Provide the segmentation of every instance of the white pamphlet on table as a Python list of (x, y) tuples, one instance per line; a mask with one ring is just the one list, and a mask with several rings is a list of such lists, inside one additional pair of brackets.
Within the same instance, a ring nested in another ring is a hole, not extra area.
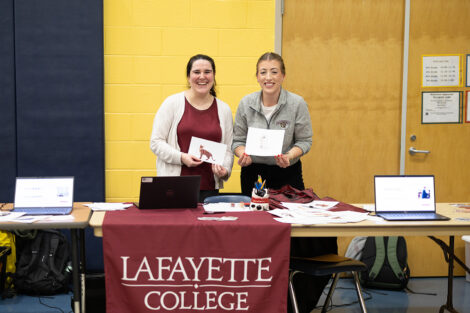
[(249, 155), (264, 156), (274, 156), (282, 154), (282, 149), (284, 137), (285, 130), (279, 130), (261, 129), (257, 128), (249, 127), (247, 135), (246, 145), (245, 149), (245, 153)]
[(191, 140), (188, 152), (188, 154), (195, 156), (201, 160), (201, 161), (210, 163), (215, 164), (222, 165), (224, 160), (227, 148), (227, 145), (220, 143), (203, 139), (196, 137), (192, 137)]

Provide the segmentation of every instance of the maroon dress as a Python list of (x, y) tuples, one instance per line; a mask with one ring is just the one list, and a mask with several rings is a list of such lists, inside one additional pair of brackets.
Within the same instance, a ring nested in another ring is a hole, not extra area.
[[(212, 141), (221, 142), (222, 134), (218, 114), (217, 103), (215, 97), (213, 102), (209, 108), (205, 110), (198, 110), (191, 105), (185, 97), (185, 106), (182, 118), (178, 125), (177, 130), (178, 143), (181, 150), (181, 152), (187, 153), (189, 148), (192, 136)], [(215, 182), (210, 163), (204, 162), (201, 165), (190, 168), (183, 164), (181, 171), (181, 175), (201, 175), (201, 181), (200, 190), (215, 190)]]

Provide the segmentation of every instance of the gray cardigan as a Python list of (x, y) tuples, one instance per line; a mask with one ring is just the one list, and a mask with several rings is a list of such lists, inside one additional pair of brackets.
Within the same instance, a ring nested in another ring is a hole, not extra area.
[[(261, 91), (254, 92), (246, 96), (240, 101), (235, 118), (234, 131), (232, 150), (233, 152), (239, 146), (245, 146), (247, 137), (248, 127), (268, 129), (284, 129), (285, 133), (282, 150), (283, 154), (287, 153), (292, 147), (297, 146), (306, 154), (310, 150), (312, 143), (312, 129), (310, 117), (307, 104), (302, 97), (288, 91), (281, 89), (278, 105), (271, 117), (270, 122), (266, 119), (262, 111), (262, 106)], [(273, 165), (277, 164), (274, 157), (251, 156), (253, 163), (259, 163)], [(291, 164), (296, 163), (300, 158), (291, 161)]]

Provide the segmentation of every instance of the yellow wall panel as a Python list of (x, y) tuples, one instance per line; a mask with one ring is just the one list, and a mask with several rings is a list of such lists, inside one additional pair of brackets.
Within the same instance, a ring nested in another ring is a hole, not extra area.
[(131, 132), (128, 130), (131, 129), (131, 122), (132, 116), (128, 114), (119, 114), (105, 113), (105, 132), (107, 135), (107, 141), (126, 140), (132, 140)]
[(103, 0), (103, 22), (104, 26), (128, 26), (132, 25), (133, 21), (133, 0)]
[(232, 57), (227, 57), (215, 58), (215, 61), (218, 67), (217, 76), (217, 83), (221, 85), (246, 85), (253, 84), (254, 70), (252, 70), (256, 68), (256, 62), (259, 56), (255, 57), (244, 58)]
[(160, 55), (162, 47), (162, 29), (151, 27), (142, 28), (132, 27), (121, 27), (109, 26), (104, 28), (104, 54), (109, 55)]
[[(149, 113), (147, 114), (136, 114), (132, 116), (131, 126), (132, 132), (132, 139), (144, 141), (148, 147), (151, 134), (153, 124), (154, 114)], [(150, 147), (149, 150), (150, 152)]]
[(134, 61), (132, 57), (124, 56), (118, 56), (104, 55), (104, 80), (105, 84), (120, 83), (132, 83), (134, 74)]
[(158, 85), (109, 85), (105, 85), (105, 112), (110, 113), (150, 113), (155, 112), (156, 103), (160, 104), (163, 100), (162, 91), (162, 86)]
[(162, 77), (164, 81), (163, 84), (187, 85), (186, 71), (186, 67), (188, 60), (190, 56), (167, 56), (162, 58), (162, 62), (161, 66), (158, 70), (162, 73)]
[(134, 24), (140, 26), (158, 26), (162, 27), (166, 26), (181, 27), (190, 25), (190, 2), (186, 0), (136, 0), (134, 2), (133, 10)]
[(135, 82), (138, 84), (160, 84), (164, 77), (163, 73), (161, 69), (163, 65), (163, 61), (161, 57), (157, 56), (136, 56), (134, 61), (135, 63)]
[(227, 0), (223, 1), (215, 0), (192, 0), (191, 13), (192, 26), (195, 27), (222, 28), (242, 28), (246, 27), (247, 7), (247, 1), (239, 0)]
[(227, 193), (232, 192), (230, 193), (236, 192), (240, 192), (240, 170), (235, 170), (235, 168), (232, 172), (231, 176), (228, 181), (224, 183), (224, 188), (220, 191), (223, 192)]
[(132, 197), (137, 193), (136, 188), (136, 184), (134, 183), (135, 177), (132, 171), (107, 170), (105, 175), (106, 183), (106, 198), (108, 202), (110, 198), (119, 198)]
[[(247, 28), (263, 28), (274, 29), (275, 21), (275, 16), (273, 13), (275, 10), (275, 1), (248, 1), (247, 6)], [(273, 31), (271, 35), (274, 35)]]
[[(234, 86), (230, 86), (224, 85), (218, 88), (218, 97), (229, 105), (231, 109), (234, 116), (236, 112), (238, 105), (243, 96), (258, 90), (260, 89), (258, 84), (254, 84), (257, 82), (253, 77), (254, 83), (251, 85)], [(253, 76), (254, 78), (254, 68), (253, 70)]]
[[(245, 56), (256, 56), (258, 57), (274, 46), (274, 35), (271, 30), (265, 29), (259, 29), (255, 30), (251, 29), (226, 29), (220, 31), (219, 50), (221, 55), (238, 57)], [(237, 37), (237, 41), (233, 39)]]
[(154, 111), (155, 113), (165, 98), (171, 95), (176, 93), (181, 92), (187, 89), (187, 81), (185, 76), (184, 80), (184, 83), (173, 85), (163, 85), (162, 88), (162, 94), (161, 101), (159, 101), (155, 102), (155, 106)]
[(150, 137), (154, 115), (152, 113), (144, 114), (118, 114), (106, 113), (105, 118), (105, 130), (109, 135), (107, 139), (110, 141), (115, 140), (135, 140), (146, 141), (150, 139)]
[(104, 54), (125, 54), (123, 55), (135, 54), (135, 42), (134, 37), (135, 35), (134, 28), (126, 27), (104, 27)]
[(188, 58), (193, 55), (202, 53), (213, 57), (213, 56), (218, 54), (218, 47), (217, 43), (218, 33), (217, 29), (202, 29), (180, 28), (167, 28), (162, 31), (162, 42), (163, 40), (162, 54), (167, 55), (182, 55)]
[[(241, 98), (248, 93), (259, 89), (255, 76), (256, 59), (264, 52), (274, 50), (274, 12), (275, 0), (261, 0), (257, 1), (235, 0), (104, 0), (105, 105), (106, 201), (137, 201), (141, 175), (156, 175), (155, 165), (156, 157), (149, 148), (149, 140), (155, 114), (165, 98), (188, 88), (185, 70), (189, 57), (198, 53), (210, 55), (216, 62), (216, 89), (219, 97), (229, 104), (234, 114)], [(235, 165), (233, 174), (223, 192), (239, 192), (239, 167)]]
[(106, 169), (149, 169), (155, 167), (155, 157), (149, 146), (149, 141), (145, 140), (145, 141), (108, 141), (105, 148), (106, 154)]
[(135, 51), (136, 54), (147, 55), (160, 55), (162, 48), (162, 30), (159, 28), (155, 28), (147, 27), (145, 28), (135, 28), (134, 31), (135, 41), (134, 39)]

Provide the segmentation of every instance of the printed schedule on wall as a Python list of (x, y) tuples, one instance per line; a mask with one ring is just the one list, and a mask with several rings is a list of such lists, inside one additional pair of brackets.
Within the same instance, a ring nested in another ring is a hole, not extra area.
[(422, 124), (451, 123), (461, 123), (461, 105), (462, 92), (422, 92)]
[(422, 55), (422, 87), (458, 87), (463, 86), (462, 71), (461, 65), (462, 65), (462, 55)]

